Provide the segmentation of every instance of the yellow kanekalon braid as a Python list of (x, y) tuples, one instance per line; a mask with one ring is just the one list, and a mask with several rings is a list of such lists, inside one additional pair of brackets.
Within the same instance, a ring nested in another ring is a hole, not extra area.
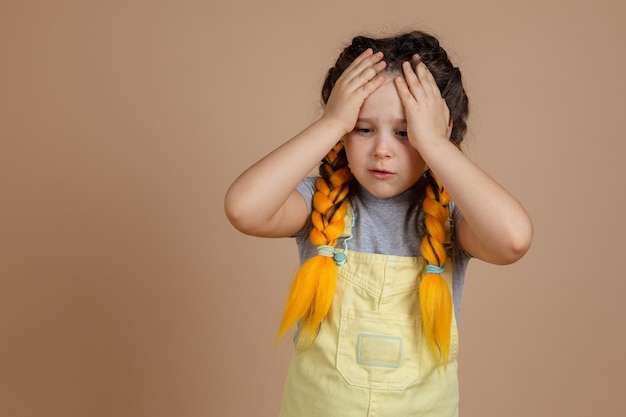
[(421, 252), (427, 263), (426, 272), (422, 278), (419, 291), (420, 307), (422, 318), (422, 331), (435, 359), (446, 366), (448, 360), (450, 347), (450, 330), (453, 304), (450, 290), (445, 280), (441, 275), (447, 255), (444, 245), (446, 231), (445, 224), (449, 216), (449, 207), (450, 197), (447, 192), (430, 171), (425, 197), (423, 202), (424, 220), (426, 232), (421, 242)]
[(344, 218), (348, 208), (347, 198), (349, 190), (348, 183), (351, 176), (341, 141), (327, 154), (320, 166), (320, 176), (315, 182), (316, 190), (313, 199), (313, 208), (311, 216), (313, 227), (310, 234), (310, 241), (318, 247), (318, 254), (307, 261), (302, 265), (292, 283), (285, 307), (277, 341), (297, 322), (300, 321), (298, 340), (298, 347), (308, 347), (313, 341), (320, 325), (329, 311), (335, 288), (337, 273), (336, 265), (333, 257), (333, 249), (344, 230), (345, 223)]

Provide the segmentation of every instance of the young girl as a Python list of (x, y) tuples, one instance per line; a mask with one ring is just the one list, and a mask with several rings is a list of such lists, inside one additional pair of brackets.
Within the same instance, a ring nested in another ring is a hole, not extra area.
[[(457, 354), (458, 346), (457, 321), (466, 265), (471, 256), (495, 264), (512, 264), (526, 253), (532, 238), (532, 224), (526, 212), (517, 200), (472, 162), (458, 149), (465, 133), (468, 107), (459, 69), (453, 66), (436, 38), (418, 31), (381, 39), (355, 37), (328, 73), (321, 94), (326, 107), (320, 119), (246, 170), (229, 188), (225, 201), (226, 215), (238, 230), (254, 236), (296, 237), (302, 266), (294, 280), (288, 298), (279, 337), (297, 322), (297, 345), (285, 385), (281, 413), (284, 417), (403, 416), (457, 416), (458, 410)], [(306, 178), (321, 159), (318, 178)]]

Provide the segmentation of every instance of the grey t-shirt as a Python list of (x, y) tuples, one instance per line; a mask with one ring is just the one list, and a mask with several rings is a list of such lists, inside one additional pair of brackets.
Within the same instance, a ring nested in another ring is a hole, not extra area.
[[(351, 182), (350, 201), (354, 213), (352, 237), (348, 242), (348, 250), (388, 255), (417, 257), (421, 255), (420, 246), (424, 232), (422, 204), (426, 182), (423, 177), (412, 187), (399, 195), (389, 198), (378, 198), (372, 195), (355, 180)], [(453, 235), (449, 253), (453, 267), (453, 301), (458, 325), (460, 311), (461, 297), (467, 264), (471, 256), (461, 248)], [(308, 239), (312, 226), (310, 218), (304, 228), (295, 235), (300, 257), (301, 264), (317, 254), (317, 248)], [(312, 209), (312, 198), (315, 192), (315, 177), (307, 177), (297, 186), (297, 190), (308, 203), (309, 215)], [(455, 227), (462, 221), (462, 213), (451, 203), (451, 212)], [(337, 247), (343, 248), (344, 239), (340, 238)]]

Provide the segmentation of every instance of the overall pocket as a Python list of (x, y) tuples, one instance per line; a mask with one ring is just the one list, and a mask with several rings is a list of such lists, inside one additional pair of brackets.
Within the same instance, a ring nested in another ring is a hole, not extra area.
[(350, 385), (367, 388), (393, 390), (403, 390), (417, 381), (419, 377), (421, 347), (421, 320), (419, 315), (411, 315), (396, 313), (386, 313), (357, 310), (344, 307), (341, 311), (341, 315), (336, 363), (337, 370)]

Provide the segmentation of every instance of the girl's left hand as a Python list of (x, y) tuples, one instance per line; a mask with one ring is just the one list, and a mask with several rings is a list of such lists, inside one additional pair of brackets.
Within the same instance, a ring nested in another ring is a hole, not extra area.
[(409, 62), (403, 62), (403, 69), (404, 77), (400, 76), (395, 79), (395, 83), (405, 110), (407, 122), (407, 132), (410, 143), (419, 151), (421, 147), (426, 146), (431, 142), (443, 139), (447, 140), (451, 134), (450, 112), (444, 99), (443, 99), (433, 76), (424, 63), (419, 61), (414, 72)]

